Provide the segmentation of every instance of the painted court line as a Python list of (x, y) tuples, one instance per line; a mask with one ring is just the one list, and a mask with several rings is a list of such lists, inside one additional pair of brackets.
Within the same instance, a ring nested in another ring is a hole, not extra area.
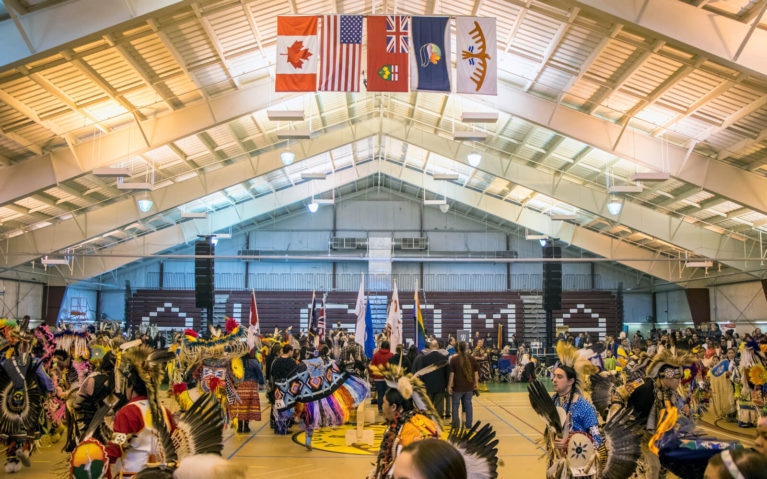
[[(237, 458), (269, 458), (292, 459), (302, 459), (311, 458), (312, 460), (317, 459), (348, 459), (351, 457), (357, 457), (369, 461), (369, 456), (340, 453), (340, 454), (332, 456), (326, 456), (292, 455), (288, 456), (284, 455), (238, 455)], [(500, 454), (499, 457), (539, 457), (539, 454)], [(329, 452), (327, 451), (317, 450), (320, 452)]]
[(520, 431), (515, 427), (500, 416), (487, 406), (478, 400), (477, 401), (478, 403), (506, 425), (510, 427), (524, 438), (537, 447), (542, 450), (544, 448), (539, 447), (535, 441)]
[[(236, 457), (241, 458), (277, 458), (286, 459), (284, 458), (302, 459), (311, 458), (312, 460), (317, 459), (342, 459), (346, 460), (357, 457), (369, 462), (372, 455), (360, 455), (341, 453), (333, 453), (336, 455), (330, 456), (319, 456), (309, 455), (310, 451), (306, 451), (307, 455), (239, 455)], [(332, 452), (330, 451), (323, 451), (318, 449), (317, 452)]]
[(542, 431), (539, 430), (515, 414), (508, 410), (503, 406), (489, 399), (486, 400), (503, 410), (505, 412), (532, 429), (538, 433), (542, 434)]
[(227, 460), (231, 460), (249, 441), (268, 424), (270, 423), (267, 421), (257, 430), (245, 441), (227, 458)]

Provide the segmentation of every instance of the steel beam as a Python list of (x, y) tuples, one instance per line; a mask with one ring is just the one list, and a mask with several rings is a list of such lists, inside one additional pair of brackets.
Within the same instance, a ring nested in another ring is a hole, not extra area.
[[(624, 129), (619, 125), (530, 94), (525, 93), (507, 83), (500, 82), (498, 99), (487, 99), (477, 96), (472, 99), (511, 115), (550, 129), (558, 133), (633, 162), (654, 171), (669, 171), (673, 177), (729, 199), (763, 213), (767, 213), (767, 177), (748, 172), (740, 168), (702, 155), (679, 146), (673, 145), (660, 138), (655, 138), (644, 133), (629, 129)], [(739, 189), (731, 186), (740, 185)]]
[[(138, 210), (135, 198), (129, 194), (103, 207), (76, 214), (71, 218), (41, 229), (26, 232), (0, 244), (0, 267), (13, 267), (36, 258), (80, 243), (139, 221), (178, 207), (201, 197), (236, 185), (247, 179), (264, 175), (284, 168), (278, 151), (270, 151), (259, 156), (244, 158), (211, 172), (198, 171), (200, 181), (184, 181), (150, 192), (155, 205), (150, 213), (143, 213)], [(347, 145), (352, 138), (363, 139), (378, 134), (380, 120), (372, 119), (358, 124), (340, 126), (317, 138), (300, 142), (296, 149), (306, 152), (304, 158), (297, 155), (296, 162)]]
[[(679, 179), (730, 199), (760, 212), (767, 213), (767, 178), (709, 158), (673, 145), (661, 139), (628, 129), (622, 132), (621, 126), (522, 91), (506, 83), (499, 83), (499, 99), (472, 98), (510, 115), (516, 116), (653, 170), (662, 171), (667, 168), (662, 151), (668, 150), (667, 160), (671, 175)], [(12, 165), (0, 179), (0, 205), (20, 199), (27, 195), (50, 187), (57, 183), (79, 176), (97, 167), (108, 166), (130, 155), (139, 154), (259, 110), (297, 95), (277, 95), (272, 92), (271, 80), (267, 75), (247, 88), (211, 98), (208, 104), (203, 102), (186, 107), (157, 118), (141, 122), (142, 129), (147, 132), (147, 144), (143, 140), (141, 132), (137, 125), (131, 125), (99, 137), (100, 147), (95, 149), (89, 140), (74, 146), (78, 159), (67, 149), (58, 150), (43, 158), (31, 159), (17, 165)], [(731, 184), (740, 184), (742, 188), (732, 188)]]
[(45, 8), (28, 12), (17, 17), (21, 27), (28, 37), (29, 45), (24, 41), (11, 18), (0, 22), (0, 38), (4, 39), (0, 47), (0, 66), (5, 66), (22, 61), (35, 54), (52, 54), (51, 50), (84, 37), (173, 5), (187, 3), (176, 0), (159, 0), (132, 2), (132, 10), (124, 0), (72, 0)]
[[(278, 191), (273, 194), (244, 202), (209, 214), (206, 220), (181, 223), (128, 241), (101, 251), (113, 257), (86, 257), (79, 260), (75, 269), (76, 279), (88, 279), (125, 265), (138, 259), (133, 255), (152, 255), (177, 245), (194, 240), (198, 234), (206, 234), (231, 227), (279, 208), (283, 205), (307, 200), (314, 194), (327, 192), (373, 175), (384, 174), (435, 194), (445, 194), (448, 198), (485, 211), (501, 219), (538, 231), (548, 231), (550, 235), (575, 246), (643, 272), (671, 282), (683, 279), (692, 279), (694, 272), (687, 270), (679, 271), (679, 266), (663, 262), (655, 262), (656, 254), (643, 248), (605, 236), (582, 227), (559, 221), (554, 221), (548, 216), (472, 190), (467, 190), (456, 184), (441, 182), (422, 172), (409, 169), (402, 172), (397, 164), (389, 162), (365, 162), (356, 169), (351, 168), (338, 172), (324, 180), (312, 184), (304, 183)], [(621, 261), (622, 258), (641, 259), (645, 261)]]
[[(724, 257), (739, 258), (744, 257), (744, 242), (728, 237), (687, 222), (682, 218), (672, 216), (626, 199), (621, 214), (617, 217), (612, 216), (607, 209), (609, 194), (605, 191), (592, 188), (558, 177), (554, 170), (550, 173), (521, 161), (507, 162), (504, 157), (491, 152), (485, 152), (481, 163), (477, 169), (496, 177), (501, 178), (604, 218), (616, 220), (632, 229), (705, 257), (714, 258)], [(460, 145), (457, 150), (440, 136), (422, 131), (412, 131), (400, 122), (385, 119), (383, 129), (385, 135), (409, 143), (458, 162), (469, 165), (465, 157), (471, 150), (470, 145)], [(755, 259), (748, 262), (724, 262), (730, 266), (744, 270), (760, 268), (758, 250), (747, 255)]]
[(670, 40), (690, 48), (711, 58), (715, 58), (736, 69), (755, 73), (763, 77), (767, 77), (767, 51), (764, 47), (767, 43), (767, 31), (756, 28), (738, 56), (739, 47), (749, 33), (750, 26), (737, 20), (714, 14), (680, 1), (656, 0), (566, 0), (567, 5), (580, 7), (585, 11), (608, 17), (613, 20), (631, 24), (644, 30), (656, 37)]
[[(105, 207), (79, 215), (43, 229), (30, 232), (8, 240), (4, 257), (9, 259), (7, 266), (14, 266), (43, 255), (68, 247), (150, 216), (138, 212), (132, 196)], [(627, 200), (619, 221), (631, 228), (706, 257), (743, 257), (744, 246), (741, 242)], [(615, 219), (606, 211), (607, 193), (571, 182), (522, 163), (505, 164), (493, 154), (486, 153), (479, 170), (557, 199), (565, 203), (606, 218)], [(410, 129), (403, 122), (387, 118), (382, 120), (372, 119), (341, 128), (305, 143), (309, 157), (380, 133), (408, 143), (462, 163), (470, 150), (469, 146), (460, 146), (457, 150), (437, 134)], [(201, 183), (206, 187), (201, 191), (197, 182), (183, 182), (152, 192), (156, 208), (161, 213), (203, 196), (237, 184), (245, 178), (257, 177), (282, 168), (278, 152), (274, 151), (251, 160), (233, 163), (213, 172), (205, 173)], [(753, 267), (753, 262), (724, 262), (730, 266), (746, 270)], [(406, 171), (397, 165), (396, 169), (404, 175)], [(33, 253), (27, 257), (19, 253)], [(31, 252), (31, 245), (37, 248)]]
[(73, 146), (76, 155), (69, 149), (61, 149), (40, 157), (30, 159), (6, 169), (0, 177), (0, 206), (85, 174), (96, 168), (109, 166), (123, 159), (143, 153), (259, 110), (264, 109), (276, 103), (299, 95), (282, 95), (272, 92), (272, 81), (267, 75), (249, 87), (212, 98), (207, 102), (199, 102), (159, 117), (132, 124)]
[[(151, 216), (138, 211), (133, 197), (129, 196), (104, 207), (77, 215), (71, 219), (9, 239), (2, 249), (8, 266), (12, 267), (35, 258), (79, 243)], [(628, 227), (702, 256), (713, 258), (743, 256), (745, 246), (742, 242), (627, 200), (621, 214), (617, 219)], [(492, 153), (486, 153), (479, 170), (525, 187), (591, 213), (614, 220), (606, 208), (608, 196), (606, 192), (584, 186), (520, 162), (509, 163)], [(375, 118), (341, 127), (300, 145), (310, 157), (380, 133), (465, 164), (466, 155), (472, 149), (467, 145), (461, 145), (457, 148), (438, 134), (408, 127), (404, 122), (389, 118)], [(279, 151), (272, 151), (246, 161), (239, 161), (207, 173), (200, 172), (200, 182), (181, 182), (153, 192), (155, 207), (153, 214), (175, 208), (203, 196), (235, 185), (246, 179), (260, 176), (282, 168)], [(751, 262), (729, 262), (730, 266), (746, 270), (755, 267)]]

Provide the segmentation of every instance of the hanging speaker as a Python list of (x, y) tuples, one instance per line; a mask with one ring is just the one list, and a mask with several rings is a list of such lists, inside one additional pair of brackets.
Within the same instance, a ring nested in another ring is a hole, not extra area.
[[(559, 262), (553, 262), (549, 261), (543, 263), (543, 306), (545, 311), (551, 311), (561, 309), (562, 285), (562, 264)], [(561, 248), (554, 246), (547, 246), (543, 248), (543, 258), (552, 259), (561, 258)]]
[(195, 242), (195, 295), (196, 307), (204, 309), (212, 306), (213, 302), (214, 280), (214, 259), (199, 256), (214, 256), (215, 247), (208, 238), (207, 240), (199, 240)]

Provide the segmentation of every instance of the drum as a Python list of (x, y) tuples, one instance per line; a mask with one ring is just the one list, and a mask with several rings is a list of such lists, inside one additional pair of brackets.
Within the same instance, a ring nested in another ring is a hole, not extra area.
[(596, 462), (597, 464), (597, 447), (590, 435), (582, 432), (572, 432), (568, 438), (566, 449), (566, 457), (572, 476), (577, 477), (592, 476), (597, 473)]

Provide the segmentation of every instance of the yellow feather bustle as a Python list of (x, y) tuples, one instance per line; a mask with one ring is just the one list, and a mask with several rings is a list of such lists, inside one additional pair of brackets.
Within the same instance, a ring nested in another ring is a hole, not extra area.
[(403, 376), (398, 379), (397, 384), (397, 389), (403, 397), (407, 400), (411, 398), (413, 393), (413, 386), (410, 380), (407, 376)]
[(231, 360), (231, 369), (233, 374), (236, 379), (241, 380), (244, 378), (244, 367), (241, 358), (235, 358)]
[(383, 376), (386, 382), (389, 387), (396, 387), (397, 391), (407, 400), (412, 398), (416, 406), (428, 412), (432, 419), (441, 426), (442, 419), (437, 413), (436, 409), (429, 397), (424, 384), (420, 377), (411, 373), (406, 373), (404, 368), (396, 364), (389, 363), (379, 366), (370, 366), (371, 373)]
[(560, 341), (557, 345), (556, 350), (560, 363), (574, 369), (576, 373), (577, 382), (583, 386), (587, 377), (599, 371), (574, 345), (564, 341)]
[(664, 365), (668, 365), (677, 368), (691, 364), (697, 359), (693, 356), (684, 354), (674, 354), (670, 349), (666, 348), (664, 350), (656, 354), (649, 363), (646, 370), (648, 376), (654, 378), (658, 376), (660, 370)]

